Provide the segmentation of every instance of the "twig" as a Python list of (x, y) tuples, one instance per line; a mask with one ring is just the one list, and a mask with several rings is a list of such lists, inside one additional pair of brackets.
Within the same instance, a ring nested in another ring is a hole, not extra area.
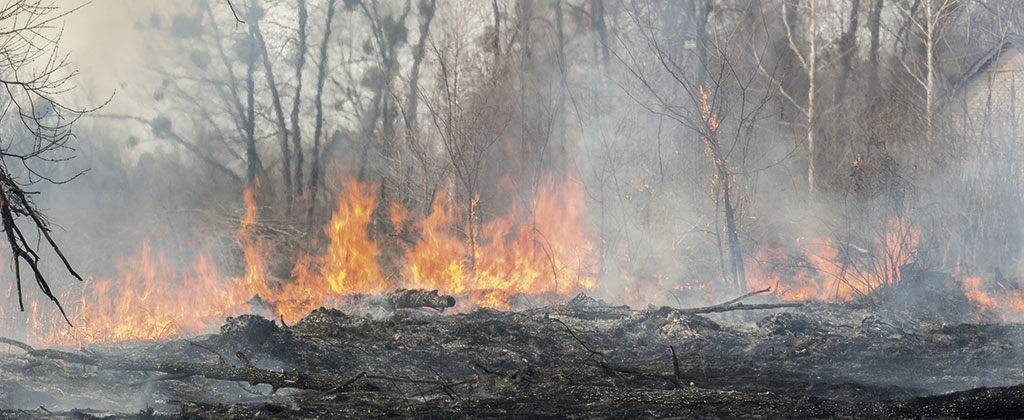
[(589, 361), (591, 357), (596, 355), (601, 357), (602, 361), (600, 365), (611, 371), (622, 381), (624, 387), (628, 385), (626, 379), (615, 369), (611, 369), (612, 364), (610, 360), (603, 352), (592, 349), (582, 340), (574, 332), (566, 323), (556, 318), (548, 318), (552, 321), (561, 324), (574, 339), (586, 350), (590, 353), (584, 362)]
[(327, 393), (333, 393), (345, 389), (352, 384), (358, 380), (366, 376), (366, 372), (361, 372), (351, 379), (340, 385), (332, 389), (327, 391)]
[(670, 349), (672, 354), (673, 366), (673, 372), (676, 379), (678, 381), (681, 383), (681, 375), (680, 370), (679, 363), (674, 347), (670, 345)]
[(447, 394), (453, 399), (457, 399), (465, 405), (466, 402), (456, 391), (449, 386), (449, 382), (446, 378), (433, 368), (431, 367), (430, 369), (442, 382), (441, 386), (443, 391)]
[(230, 0), (226, 0), (226, 1), (229, 6), (236, 21), (236, 30), (238, 25), (239, 24), (246, 24), (246, 22), (240, 18), (234, 6)]
[(227, 365), (225, 358), (218, 352), (211, 348), (203, 344), (186, 339), (185, 341), (192, 345), (206, 350), (216, 355), (219, 359), (220, 364)]
[(16, 347), (20, 348), (28, 352), (32, 352), (36, 350), (27, 344), (14, 340), (9, 339), (4, 337), (0, 337), (0, 343), (7, 344)]
[(718, 313), (723, 312), (741, 310), (760, 310), (786, 308), (793, 308), (805, 306), (803, 303), (790, 303), (768, 304), (749, 304), (736, 303), (736, 304), (721, 306), (723, 305), (717, 305), (705, 307), (677, 310), (680, 312), (688, 314)]
[(739, 302), (749, 297), (762, 294), (767, 293), (771, 291), (771, 286), (761, 290), (748, 293), (744, 295), (728, 301), (718, 305), (723, 306), (728, 305)]
[(748, 293), (744, 295), (722, 303), (710, 306), (682, 309), (673, 309), (682, 313), (691, 314), (715, 313), (740, 310), (757, 310), (787, 308), (800, 307), (804, 305), (803, 303), (788, 303), (766, 304), (753, 304), (749, 305), (737, 302), (753, 296), (770, 292), (771, 288), (769, 287), (764, 289)]

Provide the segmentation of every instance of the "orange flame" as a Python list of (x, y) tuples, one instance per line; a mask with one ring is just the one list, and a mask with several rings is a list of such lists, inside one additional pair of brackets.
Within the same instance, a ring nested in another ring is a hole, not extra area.
[(995, 308), (997, 305), (996, 301), (981, 289), (981, 278), (978, 276), (964, 278), (962, 284), (965, 294), (970, 301), (975, 303), (983, 310), (989, 310)]
[(236, 289), (225, 285), (205, 250), (199, 254), (193, 267), (186, 272), (180, 272), (162, 255), (153, 253), (148, 239), (133, 257), (115, 262), (117, 277), (110, 279), (91, 279), (82, 287), (88, 292), (67, 308), (75, 328), (64, 328), (62, 320), (55, 314), (48, 320), (33, 307), (33, 323), (60, 326), (48, 329), (33, 327), (32, 341), (50, 344), (79, 345), (89, 343), (173, 337), (184, 332), (203, 331), (215, 326), (221, 316), (239, 313), (246, 298)]
[(583, 228), (587, 225), (582, 186), (569, 176), (565, 188), (556, 189), (550, 176), (526, 209), (515, 206), (508, 214), (478, 226), (474, 252), (465, 234), (456, 233), (461, 219), (443, 191), (425, 218), (408, 224), (412, 212), (395, 204), (388, 210), (395, 226), (410, 226), (420, 238), (407, 247), (400, 279), (386, 280), (378, 263), (381, 251), (371, 236), (377, 204), (377, 186), (346, 180), (329, 224), (323, 229), (330, 242), (323, 256), (299, 255), (290, 281), (276, 281), (269, 276), (264, 248), (258, 236), (256, 184), (246, 189), (243, 197), (247, 208), (234, 237), (244, 256), (245, 270), (239, 277), (223, 276), (213, 262), (208, 248), (201, 249), (190, 268), (180, 270), (145, 240), (137, 253), (116, 262), (116, 277), (91, 279), (75, 291), (79, 294), (72, 301), (70, 288), (63, 298), (75, 328), (67, 328), (54, 311), (38, 310), (36, 301), (30, 302), (32, 328), (25, 335), (29, 343), (73, 345), (115, 341), (166, 338), (213, 329), (224, 317), (263, 309), (270, 316), (295, 321), (316, 307), (334, 305), (345, 296), (357, 293), (375, 293), (398, 287), (439, 289), (440, 293), (460, 295), (460, 308), (487, 307), (508, 308), (508, 298), (516, 294), (542, 295), (551, 294), (564, 295), (596, 287), (594, 249)]
[(353, 180), (344, 182), (344, 188), (330, 222), (324, 229), (331, 241), (325, 255), (318, 257), (302, 256), (293, 271), (295, 281), (284, 286), (277, 295), (275, 305), (280, 315), (292, 320), (300, 318), (313, 309), (335, 301), (342, 296), (354, 293), (372, 293), (381, 291), (387, 287), (382, 277), (376, 259), (381, 254), (376, 244), (368, 237), (368, 227), (373, 223), (372, 214), (376, 206), (376, 186), (361, 184)]
[(842, 301), (849, 301), (867, 294), (882, 287), (900, 281), (900, 266), (914, 262), (921, 230), (908, 226), (903, 219), (893, 218), (885, 225), (879, 234), (874, 253), (849, 244), (841, 245), (831, 239), (797, 239), (792, 255), (781, 248), (769, 246), (762, 247), (751, 261), (747, 261), (748, 284), (749, 292), (771, 287), (775, 296), (784, 301), (800, 301), (812, 299)]
[[(598, 287), (598, 250), (590, 238), (582, 185), (569, 174), (561, 184), (548, 176), (528, 203), (514, 202), (502, 217), (471, 219), (454, 204), (448, 191), (441, 191), (423, 217), (395, 203), (386, 208), (391, 222), (405, 240), (396, 275), (386, 276), (379, 262), (382, 252), (374, 236), (378, 228), (373, 219), (378, 207), (376, 185), (345, 180), (330, 221), (323, 229), (330, 242), (323, 255), (299, 255), (290, 279), (272, 279), (258, 232), (255, 184), (244, 191), (246, 211), (233, 238), (244, 255), (245, 270), (236, 276), (224, 275), (213, 262), (209, 246), (200, 247), (191, 265), (181, 269), (145, 241), (136, 253), (115, 262), (117, 275), (110, 278), (91, 278), (77, 289), (67, 289), (62, 297), (75, 328), (67, 328), (53, 309), (27, 301), (26, 341), (34, 344), (79, 345), (101, 342), (167, 338), (214, 329), (224, 317), (260, 310), (269, 316), (295, 321), (318, 306), (332, 306), (354, 293), (375, 293), (398, 287), (435, 289), (459, 297), (459, 311), (476, 307), (509, 308), (512, 295), (563, 296)], [(791, 247), (765, 246), (746, 262), (750, 292), (770, 286), (777, 298), (788, 301), (817, 300), (849, 301), (900, 280), (899, 267), (915, 261), (920, 231), (900, 219), (889, 220), (881, 229), (874, 244), (865, 249), (830, 239), (797, 239)], [(994, 294), (985, 291), (978, 276), (963, 280), (964, 294), (982, 310), (1024, 315), (1024, 299), (1018, 291)], [(663, 275), (655, 274), (647, 282), (660, 288), (699, 293), (707, 300), (713, 296), (712, 284), (685, 287), (665, 283)], [(647, 300), (639, 288), (626, 287), (619, 299), (641, 305)], [(629, 273), (621, 272), (626, 285), (632, 282)], [(0, 310), (0, 320), (12, 319)], [(8, 296), (15, 292), (8, 281)], [(472, 242), (466, 232), (476, 232)]]
[(1018, 289), (1006, 290), (1000, 290), (999, 293), (990, 293), (984, 289), (981, 276), (969, 276), (964, 279), (961, 284), (965, 296), (979, 308), (982, 312), (986, 312), (997, 316), (1005, 321), (1024, 321), (1024, 292)]
[(546, 294), (567, 295), (575, 291), (590, 290), (597, 286), (593, 244), (582, 229), (586, 224), (581, 185), (570, 177), (562, 191), (555, 192), (550, 177), (547, 185), (541, 187), (527, 210), (514, 205), (507, 215), (484, 224), (479, 230), (479, 237), (473, 250), (467, 240), (456, 235), (450, 227), (456, 223), (451, 206), (446, 203), (447, 192), (443, 191), (434, 202), (431, 214), (415, 225), (423, 234), (418, 243), (407, 249), (407, 262), (404, 273), (410, 287), (438, 289), (443, 293), (456, 294), (472, 293), (469, 305), (496, 308), (509, 308), (507, 298), (515, 294), (541, 295)]

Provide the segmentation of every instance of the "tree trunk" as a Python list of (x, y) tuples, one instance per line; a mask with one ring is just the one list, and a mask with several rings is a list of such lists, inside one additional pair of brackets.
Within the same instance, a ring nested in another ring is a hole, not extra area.
[(880, 35), (881, 15), (884, 5), (884, 0), (876, 0), (873, 8), (869, 16), (868, 24), (871, 36), (871, 40), (869, 56), (870, 68), (870, 85), (873, 92), (879, 89), (880, 78), (879, 59)]
[(495, 67), (500, 59), (501, 50), (500, 35), (501, 22), (499, 5), (497, 0), (492, 0), (493, 24), (493, 32), (491, 42), (491, 48), (493, 52)]
[[(413, 62), (410, 71), (404, 116), (408, 146), (422, 167), (425, 177), (429, 178), (428, 174), (430, 170), (427, 151), (420, 141), (419, 135), (420, 131), (418, 115), (420, 70), (425, 54), (425, 47), (430, 32), (430, 28), (435, 12), (436, 0), (420, 2), (419, 11), (421, 22), (419, 28), (419, 38), (416, 45), (412, 49), (412, 58)], [(428, 180), (424, 185), (430, 185)]]
[[(284, 191), (284, 199), (286, 203), (291, 203), (292, 192), (291, 171), (291, 157), (289, 144), (288, 132), (280, 96), (263, 36), (257, 22), (251, 22), (254, 30), (256, 41), (259, 46), (264, 68), (267, 83), (271, 93), (273, 109), (275, 114), (279, 133), (283, 168), (282, 170)], [(290, 212), (291, 206), (287, 204), (286, 211)]]
[[(262, 164), (259, 157), (255, 141), (255, 119), (254, 78), (256, 54), (255, 47), (255, 35), (254, 24), (250, 23), (249, 27), (246, 82), (247, 104), (245, 122), (246, 146), (247, 176), (247, 182), (251, 185), (258, 182), (258, 176), (262, 171)], [(256, 19), (250, 19), (252, 22)]]
[(810, 14), (809, 31), (809, 50), (807, 60), (808, 89), (807, 98), (806, 118), (808, 167), (808, 188), (811, 193), (816, 192), (815, 171), (815, 140), (814, 136), (816, 117), (815, 113), (816, 67), (816, 38), (817, 34), (816, 29), (816, 0), (809, 0), (809, 10)]
[(933, 9), (933, 0), (924, 0), (925, 14), (925, 40), (926, 44), (925, 48), (926, 60), (925, 112), (926, 134), (927, 144), (930, 144), (933, 136), (933, 117), (934, 83), (935, 64), (934, 63), (934, 54), (936, 38), (935, 29), (939, 12)]
[(322, 95), (326, 77), (327, 63), (328, 53), (327, 53), (331, 30), (332, 23), (335, 12), (336, 0), (330, 0), (328, 4), (328, 9), (325, 24), (324, 34), (320, 48), (320, 61), (318, 65), (318, 71), (317, 88), (315, 98), (316, 115), (314, 135), (314, 144), (312, 152), (312, 157), (313, 161), (311, 166), (310, 181), (310, 201), (307, 214), (307, 218), (312, 221), (316, 200), (321, 169), (320, 164), (320, 145), (323, 128), (323, 106)]
[(605, 7), (604, 0), (591, 0), (591, 4), (593, 17), (593, 27), (598, 36), (597, 39), (599, 44), (598, 46), (600, 54), (601, 63), (606, 72), (609, 68), (609, 64), (608, 33), (605, 18)]
[(707, 27), (709, 17), (712, 7), (711, 0), (693, 0), (692, 4), (695, 23), (695, 46), (698, 57), (698, 67), (695, 71), (697, 76), (694, 84), (697, 86), (703, 86), (707, 73), (708, 40)]
[(558, 159), (564, 161), (568, 161), (567, 141), (566, 100), (566, 92), (568, 88), (568, 73), (565, 50), (565, 41), (564, 22), (562, 6), (563, 0), (556, 0), (554, 5), (556, 21), (556, 30), (557, 50), (556, 48), (560, 79), (560, 90), (557, 95), (557, 101), (555, 107), (557, 121), (556, 122), (558, 130)]
[(306, 60), (307, 44), (306, 28), (308, 19), (308, 15), (305, 0), (298, 0), (298, 30), (297, 61), (295, 69), (296, 85), (291, 116), (291, 125), (292, 147), (295, 153), (295, 161), (294, 184), (295, 187), (294, 196), (298, 197), (303, 195), (303, 154), (301, 138), (301, 131), (299, 121), (301, 98), (303, 68)]
[(852, 65), (857, 49), (857, 45), (856, 37), (859, 26), (859, 12), (861, 0), (851, 0), (851, 12), (847, 28), (841, 36), (839, 42), (839, 47), (841, 56), (840, 63), (841, 74), (837, 81), (834, 99), (834, 103), (838, 104), (842, 102), (845, 95), (847, 82), (853, 73)]

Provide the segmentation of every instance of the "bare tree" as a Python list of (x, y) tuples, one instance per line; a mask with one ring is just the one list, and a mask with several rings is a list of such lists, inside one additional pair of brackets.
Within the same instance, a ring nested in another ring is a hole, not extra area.
[(861, 0), (851, 0), (850, 7), (850, 13), (846, 28), (842, 34), (838, 43), (840, 58), (840, 68), (841, 74), (837, 81), (835, 90), (834, 103), (838, 104), (842, 102), (846, 92), (846, 85), (853, 72), (853, 64), (857, 51), (857, 32), (859, 28), (859, 15)]
[(957, 0), (919, 0), (909, 7), (897, 3), (897, 9), (910, 25), (913, 38), (923, 45), (923, 60), (919, 63), (906, 59), (900, 60), (900, 64), (913, 81), (921, 90), (924, 104), (922, 111), (926, 139), (930, 145), (934, 134), (934, 120), (935, 108), (939, 95), (936, 79), (940, 72), (935, 59), (937, 50), (944, 37), (944, 28), (961, 2)]
[[(656, 84), (654, 75), (643, 70), (642, 59), (625, 44), (625, 53), (615, 55), (654, 101), (640, 103), (648, 110), (671, 119), (694, 132), (712, 166), (711, 180), (716, 210), (714, 217), (717, 223), (720, 214), (725, 220), (725, 241), (718, 235), (719, 253), (723, 279), (743, 292), (747, 289), (743, 249), (739, 234), (738, 198), (735, 193), (738, 173), (751, 172), (754, 168), (743, 168), (746, 158), (733, 155), (748, 149), (760, 115), (776, 91), (770, 84), (767, 88), (758, 84), (758, 73), (766, 71), (759, 58), (749, 70), (740, 63), (738, 51), (750, 50), (756, 31), (725, 30), (727, 35), (701, 49), (708, 56), (692, 58), (687, 55), (679, 56), (664, 45), (659, 34), (665, 33), (651, 21), (649, 8), (633, 2), (628, 13), (656, 66), (669, 82), (667, 86)], [(754, 10), (747, 10), (743, 17), (733, 24), (748, 26), (754, 17)], [(680, 98), (674, 98), (666, 91), (680, 91)], [(691, 60), (696, 61), (695, 65), (686, 65)], [(754, 56), (763, 57), (763, 50)]]
[[(292, 185), (291, 156), (291, 148), (289, 144), (289, 134), (277, 82), (274, 75), (273, 68), (264, 38), (257, 17), (253, 16), (249, 23), (256, 45), (259, 49), (257, 53), (261, 57), (267, 85), (271, 93), (272, 103), (280, 143), (284, 192), (284, 201), (289, 204), (286, 208), (290, 211), (291, 196), (293, 197)], [(262, 16), (262, 9), (256, 10), (252, 14), (258, 13)]]
[[(21, 271), (24, 262), (40, 290), (56, 305), (66, 320), (70, 324), (62, 306), (41, 271), (42, 260), (40, 239), (44, 239), (72, 277), (82, 280), (53, 239), (50, 223), (31, 198), (30, 186), (39, 182), (63, 183), (75, 178), (79, 173), (66, 179), (55, 179), (40, 171), (39, 167), (49, 163), (66, 161), (74, 157), (74, 150), (69, 143), (72, 139), (72, 125), (87, 111), (73, 109), (61, 103), (58, 98), (76, 73), (67, 67), (66, 58), (59, 51), (61, 20), (76, 10), (61, 11), (51, 3), (39, 0), (15, 0), (0, 6), (0, 26), (5, 28), (0, 34), (0, 83), (3, 87), (2, 110), (0, 114), (0, 220), (13, 256), (20, 310), (24, 311)], [(33, 229), (37, 232), (39, 239), (30, 238)]]
[(306, 62), (307, 46), (307, 34), (308, 12), (305, 0), (298, 0), (297, 5), (298, 20), (295, 75), (295, 91), (291, 116), (291, 125), (292, 147), (295, 155), (294, 190), (295, 196), (303, 196), (303, 161), (304, 157), (301, 140), (300, 113), (303, 68)]
[[(797, 0), (783, 0), (781, 13), (785, 32), (785, 42), (806, 79), (807, 85), (805, 95), (800, 97), (798, 90), (788, 87), (777, 73), (766, 69), (761, 63), (765, 63), (765, 57), (756, 48), (752, 48), (755, 59), (763, 75), (767, 76), (777, 87), (779, 93), (801, 116), (802, 120), (798, 125), (803, 131), (804, 143), (806, 147), (807, 165), (806, 176), (808, 191), (812, 192), (816, 191), (815, 168), (816, 158), (815, 127), (819, 114), (815, 101), (818, 85), (818, 57), (817, 0), (807, 0), (807, 4), (802, 4)], [(806, 40), (802, 42), (798, 37), (797, 22), (801, 10), (806, 12), (807, 22)]]
[(308, 218), (312, 220), (321, 170), (320, 147), (324, 121), (323, 114), (323, 92), (327, 74), (328, 43), (329, 43), (335, 10), (336, 0), (329, 0), (324, 32), (319, 55), (317, 86), (315, 99), (316, 113), (314, 137), (314, 144), (312, 152), (313, 161), (311, 167), (309, 188), (311, 199), (307, 214)]
[(868, 20), (868, 29), (870, 33), (869, 67), (870, 75), (869, 83), (871, 87), (872, 91), (877, 91), (880, 83), (879, 68), (879, 53), (881, 42), (880, 36), (881, 22), (881, 18), (885, 0), (874, 0), (874, 4), (870, 12)]
[(485, 80), (473, 81), (469, 76), (476, 70), (470, 62), (462, 28), (454, 28), (455, 33), (442, 38), (440, 46), (436, 41), (431, 43), (432, 54), (438, 65), (436, 96), (428, 97), (422, 102), (428, 111), (431, 123), (436, 132), (457, 181), (464, 191), (466, 200), (466, 233), (469, 243), (468, 255), (470, 269), (474, 270), (477, 242), (479, 218), (477, 211), (483, 172), (486, 168), (488, 152), (504, 136), (511, 121), (513, 112), (509, 107), (518, 102), (518, 98), (508, 99), (508, 94), (496, 80), (504, 77), (509, 67), (504, 65), (493, 68)]

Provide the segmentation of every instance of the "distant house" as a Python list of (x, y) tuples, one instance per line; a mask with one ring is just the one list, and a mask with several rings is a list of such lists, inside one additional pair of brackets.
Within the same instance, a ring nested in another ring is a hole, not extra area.
[(956, 265), (976, 270), (990, 270), (996, 267), (1018, 271), (1024, 266), (1024, 217), (1024, 112), (1024, 36), (1010, 35), (989, 49), (961, 76), (944, 107), (945, 122), (950, 123), (952, 139), (942, 147), (947, 159), (942, 169), (945, 176), (946, 200), (961, 227), (958, 236), (948, 238), (950, 243), (972, 252), (957, 254)]
[(1024, 132), (1024, 127), (1020, 126), (1024, 119), (1024, 36), (1009, 35), (1003, 41), (986, 52), (958, 81), (953, 99), (952, 116), (961, 123), (962, 135), (989, 144), (975, 151), (984, 154), (1004, 152), (1000, 146), (1010, 146), (1016, 149), (1017, 141)]

